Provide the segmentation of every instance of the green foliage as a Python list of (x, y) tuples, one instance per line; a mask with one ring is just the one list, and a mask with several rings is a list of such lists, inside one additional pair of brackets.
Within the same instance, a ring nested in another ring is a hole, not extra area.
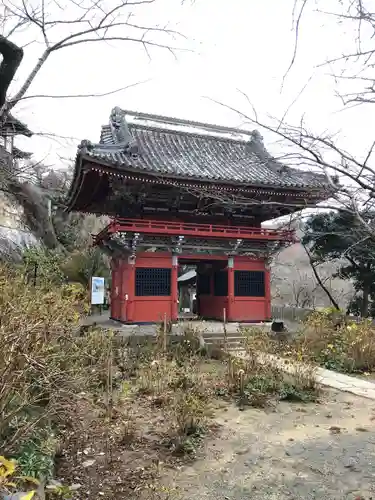
[(100, 276), (109, 279), (109, 267), (108, 260), (100, 249), (91, 247), (87, 249), (75, 251), (67, 257), (61, 267), (65, 275), (68, 280), (80, 283), (86, 287), (90, 285), (91, 276)]
[(68, 500), (73, 499), (76, 495), (77, 490), (81, 487), (79, 484), (67, 485), (62, 484), (60, 481), (52, 480), (46, 487), (47, 498), (64, 499)]
[[(311, 255), (316, 263), (321, 263), (337, 259), (344, 259), (336, 275), (352, 281), (359, 298), (361, 316), (367, 316), (371, 305), (375, 300), (375, 255), (373, 239), (355, 214), (344, 212), (331, 212), (311, 216), (305, 224), (305, 234), (301, 242), (309, 247)], [(375, 218), (375, 213), (364, 213), (360, 216), (370, 225)]]
[(18, 465), (22, 474), (29, 477), (50, 479), (53, 475), (54, 469), (54, 459), (53, 455), (48, 453), (47, 450), (43, 450), (41, 445), (33, 440), (30, 440), (22, 446), (17, 457)]
[(61, 253), (55, 250), (49, 250), (43, 247), (32, 247), (25, 250), (23, 254), (23, 260), (25, 276), (27, 283), (35, 285), (43, 283), (60, 284), (64, 281), (64, 275), (61, 267), (63, 260)]
[(354, 373), (375, 371), (375, 328), (370, 320), (364, 319), (357, 323), (350, 320), (335, 310), (328, 309), (312, 313), (295, 336), (286, 343), (282, 343), (265, 335), (254, 335), (248, 338), (249, 345), (255, 345), (259, 351), (280, 355), (299, 361), (304, 361), (317, 364), (325, 368), (341, 372)]
[(108, 279), (109, 275), (109, 266), (107, 258), (103, 254), (100, 249), (91, 247), (80, 251), (76, 250), (70, 254), (66, 254), (58, 250), (50, 250), (44, 247), (32, 247), (25, 250), (23, 254), (23, 265), (26, 281), (31, 284), (50, 283), (51, 285), (56, 284), (61, 284), (68, 281), (78, 283), (88, 289), (90, 282), (92, 276), (101, 276)]
[[(18, 474), (19, 469), (19, 465), (17, 461), (13, 459), (8, 459), (3, 456), (0, 456), (0, 493), (1, 497), (5, 493), (15, 492), (21, 488), (26, 490), (31, 483), (35, 487), (35, 485), (39, 485), (39, 481), (34, 478)], [(35, 488), (34, 490), (29, 491), (18, 496), (19, 500), (30, 500), (35, 496)]]
[(278, 388), (279, 398), (281, 400), (293, 402), (300, 402), (304, 403), (315, 402), (319, 401), (320, 389), (317, 384), (314, 369), (301, 366), (297, 366), (292, 376), (285, 373)]
[(367, 320), (363, 320), (358, 323), (349, 322), (341, 324), (338, 328), (330, 319), (315, 314), (309, 319), (301, 336), (296, 339), (296, 347), (306, 359), (310, 359), (329, 369), (344, 372), (366, 372), (375, 370), (375, 329), (371, 322)]
[(251, 368), (245, 366), (243, 384), (244, 388), (239, 400), (241, 406), (248, 405), (258, 407), (263, 407), (269, 404), (273, 400), (297, 402), (312, 402), (316, 401), (320, 393), (320, 389), (316, 383), (314, 375), (307, 371), (298, 370), (293, 374), (286, 374), (279, 369), (268, 364), (255, 366), (252, 364)]
[(53, 211), (52, 216), (52, 220), (58, 241), (67, 252), (72, 252), (81, 246), (81, 236), (80, 234), (84, 225), (86, 216), (84, 214), (74, 213), (67, 214), (61, 210), (65, 208), (63, 199), (59, 198), (60, 199), (54, 202), (57, 203), (60, 209)]
[(329, 320), (330, 318), (331, 320), (333, 316), (338, 313), (344, 313), (344, 311), (340, 310), (339, 312), (335, 307), (331, 306), (332, 307), (327, 307), (313, 313), (315, 318), (316, 317), (321, 316)]

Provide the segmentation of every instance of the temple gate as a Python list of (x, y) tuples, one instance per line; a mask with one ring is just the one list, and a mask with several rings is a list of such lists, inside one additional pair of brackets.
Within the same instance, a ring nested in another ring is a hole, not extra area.
[(126, 323), (150, 323), (178, 319), (178, 270), (180, 265), (197, 266), (197, 313), (199, 317), (222, 320), (224, 315), (228, 321), (257, 322), (271, 319), (271, 309), (269, 261), (271, 254), (296, 240), (291, 230), (261, 228), (262, 222), (312, 206), (329, 197), (331, 189), (323, 175), (304, 172), (281, 164), (266, 151), (260, 133), (153, 115), (124, 111), (116, 107), (112, 112), (109, 125), (103, 126), (99, 144), (82, 141), (77, 154), (74, 177), (69, 196), (69, 210), (110, 216), (110, 222), (95, 238), (95, 243), (112, 256), (111, 318)]

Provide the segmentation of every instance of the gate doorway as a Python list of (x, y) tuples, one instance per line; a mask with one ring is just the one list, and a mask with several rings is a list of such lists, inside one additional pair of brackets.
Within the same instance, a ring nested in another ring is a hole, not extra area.
[(228, 309), (228, 259), (208, 260), (193, 260), (186, 258), (179, 258), (179, 275), (178, 279), (179, 297), (179, 317), (184, 318), (194, 317), (203, 319), (218, 320), (223, 320)]

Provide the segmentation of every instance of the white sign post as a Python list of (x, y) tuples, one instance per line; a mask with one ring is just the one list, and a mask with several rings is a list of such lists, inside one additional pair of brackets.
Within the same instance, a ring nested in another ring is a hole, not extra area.
[(92, 277), (91, 280), (91, 305), (97, 305), (101, 306), (104, 304), (105, 292), (105, 279), (102, 277)]

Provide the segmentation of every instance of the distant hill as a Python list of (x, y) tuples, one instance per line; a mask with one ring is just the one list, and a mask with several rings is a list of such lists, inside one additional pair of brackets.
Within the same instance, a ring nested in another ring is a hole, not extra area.
[[(271, 286), (272, 300), (274, 305), (283, 305), (297, 307), (326, 307), (331, 305), (329, 299), (325, 293), (317, 283), (308, 258), (304, 249), (300, 243), (296, 243), (284, 249), (274, 256), (271, 265)], [(330, 291), (341, 307), (345, 308), (354, 294), (353, 284), (349, 281), (331, 277), (339, 267), (339, 261), (324, 264), (318, 267), (319, 276), (323, 279), (325, 285)], [(303, 236), (303, 224), (298, 220), (286, 225), (296, 231), (296, 235), (299, 240)], [(266, 227), (285, 227), (285, 221), (273, 221), (264, 225)]]

